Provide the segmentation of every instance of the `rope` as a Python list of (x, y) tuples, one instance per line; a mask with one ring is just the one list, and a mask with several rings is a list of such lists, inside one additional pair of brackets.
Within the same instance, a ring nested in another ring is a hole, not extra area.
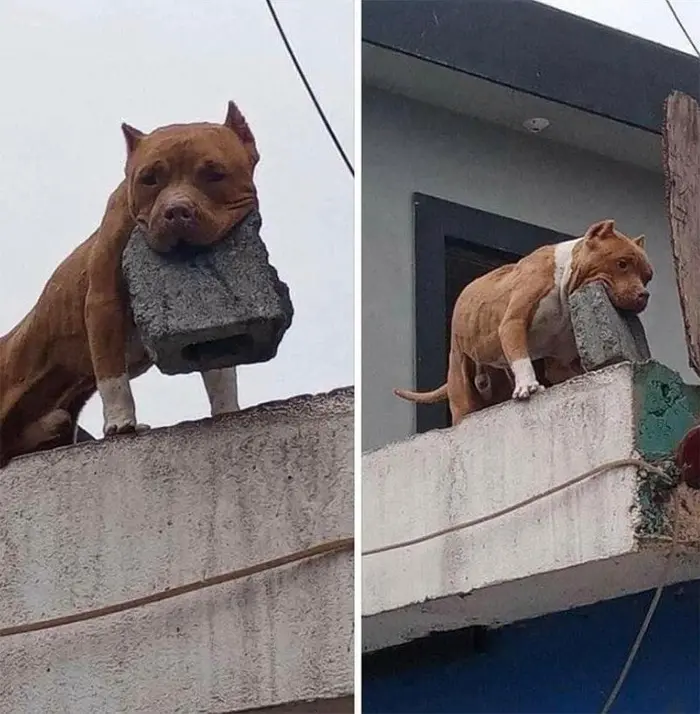
[(217, 585), (230, 582), (314, 557), (347, 551), (354, 549), (354, 538), (348, 537), (327, 542), (260, 563), (165, 590), (119, 603), (65, 616), (7, 627), (0, 629), (0, 638), (48, 629), (102, 617), (112, 614), (122, 612), (208, 588)]
[(367, 550), (361, 553), (362, 557), (399, 549), (426, 542), (442, 536), (488, 522), (511, 513), (579, 483), (587, 479), (607, 471), (626, 466), (636, 466), (645, 470), (667, 478), (669, 477), (663, 470), (641, 459), (627, 458), (605, 463), (563, 483), (531, 497), (493, 513), (447, 527), (422, 536), (396, 543)]
[(659, 603), (663, 591), (668, 581), (673, 558), (678, 544), (679, 526), (680, 497), (678, 492), (674, 492), (673, 536), (671, 544), (660, 580), (645, 617), (622, 670), (600, 714), (608, 714), (616, 699), (626, 679)]

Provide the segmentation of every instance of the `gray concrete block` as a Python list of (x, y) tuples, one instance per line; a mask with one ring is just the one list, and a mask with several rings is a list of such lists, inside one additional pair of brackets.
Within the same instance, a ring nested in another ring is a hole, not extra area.
[(280, 280), (276, 270), (269, 263), (267, 250), (260, 236), (261, 216), (254, 211), (222, 241), (210, 248), (159, 254), (148, 247), (140, 230), (135, 229), (123, 255), (122, 267), (130, 297), (133, 318), (147, 352), (162, 373), (179, 374), (267, 361), (275, 356), (282, 338), (292, 321), (293, 309), (287, 285)]
[(644, 329), (640, 319), (634, 314), (617, 310), (612, 304), (602, 283), (597, 282), (586, 285), (568, 296), (574, 334), (582, 365), (587, 372), (609, 365), (625, 361), (637, 362), (648, 360), (651, 356)]

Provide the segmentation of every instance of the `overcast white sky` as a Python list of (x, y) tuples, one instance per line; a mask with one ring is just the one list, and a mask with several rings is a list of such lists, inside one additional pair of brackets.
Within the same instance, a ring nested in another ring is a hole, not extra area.
[[(538, 0), (548, 5), (659, 43), (693, 55), (695, 53), (675, 21), (672, 14), (664, 0)], [(695, 44), (700, 47), (700, 0), (671, 0), (672, 4)]]
[[(3, 99), (0, 128), (3, 138), (0, 171), (0, 256), (0, 333), (6, 332), (29, 311), (55, 266), (97, 227), (107, 198), (122, 178), (125, 149), (119, 125), (123, 120), (145, 131), (170, 122), (223, 121), (228, 99), (236, 100), (256, 135), (261, 157), (257, 175), (263, 221), (263, 237), (282, 279), (289, 283), (296, 314), (275, 361), (241, 368), (238, 377), (242, 407), (295, 394), (328, 390), (353, 383), (353, 182), (324, 129), (286, 53), (262, 0), (4, 0), (0, 1), (0, 75)], [(276, 10), (300, 61), (347, 153), (353, 157), (353, 0), (276, 0)], [(161, 426), (208, 415), (208, 403), (198, 375), (164, 377), (155, 368), (133, 383), (139, 421)], [(80, 422), (94, 434), (101, 434), (101, 405), (93, 397)]]
[[(353, 382), (353, 184), (295, 74), (262, 0), (1, 0), (0, 5), (0, 74), (4, 98), (0, 121), (3, 138), (0, 201), (3, 229), (0, 239), (0, 332), (6, 332), (30, 309), (53, 268), (99, 223), (107, 196), (122, 177), (124, 154), (121, 120), (147, 131), (163, 123), (223, 119), (227, 99), (236, 99), (255, 132), (262, 157), (258, 172), (265, 240), (281, 277), (289, 283), (296, 311), (294, 322), (273, 362), (240, 368), (239, 388), (243, 406), (300, 393), (325, 390)], [(276, 0), (277, 13), (347, 153), (353, 155), (353, 0)], [(547, 4), (686, 52), (693, 53), (663, 0), (540, 0)], [(209, 406), (197, 375), (166, 377), (153, 370), (133, 383), (140, 420), (159, 426), (206, 415)], [(700, 0), (674, 0), (674, 6), (696, 43), (700, 43)], [(82, 423), (95, 434), (101, 430), (100, 404), (94, 398), (83, 415)]]

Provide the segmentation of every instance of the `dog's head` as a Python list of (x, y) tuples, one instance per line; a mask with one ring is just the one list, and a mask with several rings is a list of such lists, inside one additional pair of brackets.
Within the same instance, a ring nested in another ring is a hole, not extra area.
[(616, 230), (613, 220), (606, 220), (594, 224), (586, 231), (580, 249), (575, 276), (576, 288), (598, 280), (604, 284), (609, 297), (614, 306), (619, 309), (639, 313), (646, 308), (649, 298), (647, 287), (653, 276), (653, 270), (644, 248), (644, 235), (633, 239)]
[(258, 205), (253, 175), (259, 156), (253, 135), (244, 117), (233, 101), (229, 103), (224, 124), (201, 123), (165, 126), (146, 134), (126, 124), (121, 125), (127, 144), (126, 180), (130, 213), (154, 250), (165, 253), (179, 245), (204, 246), (216, 243), (252, 209)]

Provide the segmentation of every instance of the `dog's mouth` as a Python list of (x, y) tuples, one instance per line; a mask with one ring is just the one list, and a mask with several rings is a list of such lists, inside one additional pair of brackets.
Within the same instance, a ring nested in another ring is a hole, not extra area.
[(648, 296), (641, 296), (631, 300), (611, 300), (616, 308), (621, 311), (637, 315), (641, 313), (646, 309), (649, 300)]
[(649, 293), (644, 293), (640, 294), (635, 297), (621, 296), (616, 295), (611, 287), (607, 282), (603, 282), (607, 294), (610, 301), (617, 310), (637, 315), (643, 312), (648, 305), (649, 299)]
[(198, 228), (182, 229), (176, 226), (171, 226), (159, 230), (152, 227), (142, 226), (143, 231), (146, 241), (151, 248), (160, 254), (195, 255), (207, 250), (218, 238)]

